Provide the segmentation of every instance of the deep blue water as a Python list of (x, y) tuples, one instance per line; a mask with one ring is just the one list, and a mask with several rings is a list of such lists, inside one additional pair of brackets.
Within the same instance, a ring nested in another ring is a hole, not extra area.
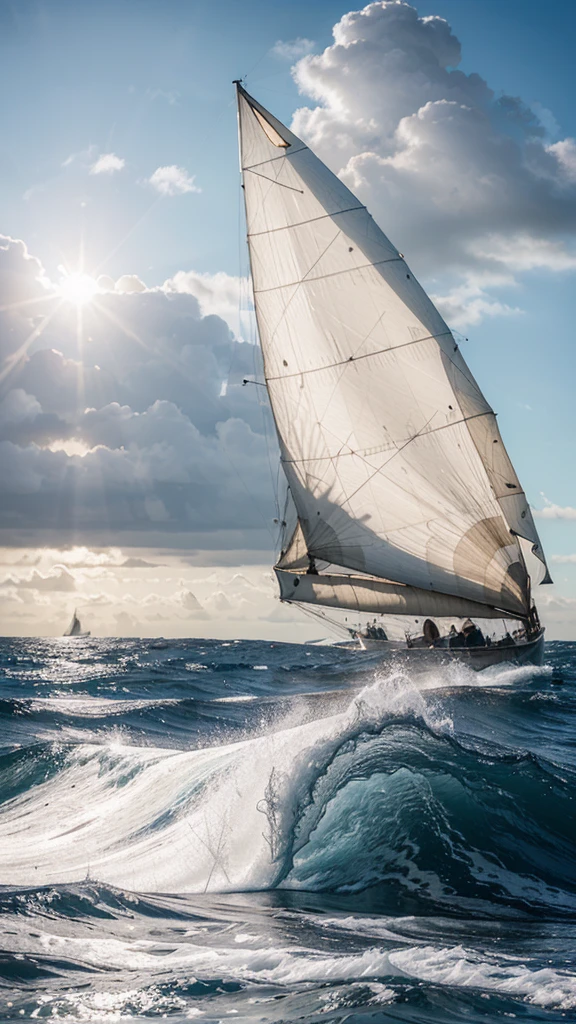
[(472, 1024), (515, 1017), (528, 1021), (558, 1021), (576, 1017), (576, 644), (549, 644), (543, 669), (502, 668), (476, 675), (457, 665), (416, 677), (364, 655), (329, 648), (252, 642), (103, 640), (0, 640), (0, 1020), (124, 1021), (166, 1018), (172, 1021), (400, 1021), (415, 1024)]

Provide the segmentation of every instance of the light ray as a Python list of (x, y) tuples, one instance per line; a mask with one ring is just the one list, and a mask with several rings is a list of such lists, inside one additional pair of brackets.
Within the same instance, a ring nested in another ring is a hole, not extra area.
[(61, 297), (55, 292), (52, 292), (40, 297), (32, 299), (21, 300), (16, 302), (0, 305), (0, 312), (10, 312), (19, 309), (21, 309), (40, 304), (48, 301), (52, 301)]
[(41, 323), (36, 327), (18, 349), (6, 358), (4, 367), (0, 372), (0, 383), (5, 380), (24, 359), (31, 344), (39, 337), (61, 307), (62, 301), (61, 299), (53, 310), (45, 316)]

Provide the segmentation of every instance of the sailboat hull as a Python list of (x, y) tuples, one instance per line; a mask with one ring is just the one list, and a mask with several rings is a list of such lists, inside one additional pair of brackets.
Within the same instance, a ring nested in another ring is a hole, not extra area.
[(526, 641), (499, 646), (468, 648), (417, 647), (409, 648), (402, 642), (361, 639), (361, 649), (371, 653), (379, 652), (387, 659), (400, 660), (416, 667), (421, 666), (426, 668), (456, 662), (463, 664), (475, 671), (479, 671), (500, 664), (527, 665), (541, 665), (544, 657), (544, 630), (533, 639)]

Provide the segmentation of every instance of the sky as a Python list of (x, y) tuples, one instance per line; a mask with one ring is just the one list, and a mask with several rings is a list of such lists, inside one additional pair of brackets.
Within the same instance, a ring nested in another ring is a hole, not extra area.
[(423, 0), (419, 3), (273, 2), (109, 0), (0, 0), (0, 53), (11, 102), (3, 104), (0, 167), (0, 633), (59, 635), (75, 607), (95, 635), (258, 637), (295, 641), (318, 636), (319, 625), (277, 602), (271, 571), (277, 538), (277, 449), (263, 388), (241, 386), (243, 377), (258, 375), (260, 364), (250, 303), (232, 79), (243, 77), (248, 90), (300, 135), (358, 195), (409, 262), (451, 326), (459, 332), (465, 357), (499, 417), (500, 427), (535, 514), (555, 582), (536, 595), (550, 638), (576, 638), (576, 441), (573, 326), (576, 312), (576, 121), (572, 48), (576, 9), (562, 0)]

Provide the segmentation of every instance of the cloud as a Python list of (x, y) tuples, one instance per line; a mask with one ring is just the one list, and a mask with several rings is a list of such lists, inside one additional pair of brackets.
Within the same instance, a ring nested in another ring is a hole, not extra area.
[(162, 288), (168, 295), (172, 292), (193, 295), (198, 299), (202, 313), (206, 315), (214, 314), (224, 319), (233, 329), (239, 337), (255, 338), (255, 324), (251, 285), (248, 279), (232, 276), (222, 272), (212, 274), (193, 271), (178, 271), (173, 277), (165, 281)]
[(566, 138), (547, 147), (547, 151), (555, 156), (566, 177), (569, 182), (576, 182), (576, 141), (571, 138)]
[(120, 563), (122, 568), (154, 568), (159, 567), (162, 563), (152, 562), (142, 558), (133, 556), (125, 559)]
[(121, 170), (125, 167), (125, 160), (112, 153), (102, 154), (90, 168), (90, 175), (107, 174), (111, 174)]
[(185, 590), (179, 595), (179, 599), (182, 606), (194, 619), (208, 619), (209, 615), (193, 593), (189, 590)]
[(65, 567), (56, 567), (53, 571), (45, 576), (35, 570), (30, 577), (19, 578), (11, 576), (6, 577), (0, 584), (1, 588), (8, 587), (13, 587), (19, 589), (29, 588), (34, 590), (43, 591), (49, 591), (70, 592), (76, 590), (76, 582), (74, 578)]
[(194, 184), (194, 176), (190, 176), (185, 169), (174, 165), (170, 165), (157, 168), (148, 180), (149, 184), (162, 195), (171, 197), (193, 192), (199, 193), (202, 190)]
[(123, 275), (115, 282), (114, 290), (119, 293), (124, 294), (138, 293), (146, 291), (146, 286), (137, 275)]
[(542, 496), (545, 504), (543, 509), (534, 509), (533, 512), (536, 517), (541, 519), (556, 520), (576, 520), (576, 508), (568, 506), (562, 507), (549, 501), (543, 494)]
[[(242, 378), (260, 373), (260, 349), (239, 341), (216, 310), (232, 315), (241, 284), (227, 275), (181, 274), (161, 287), (149, 288), (135, 274), (103, 281), (99, 293), (83, 311), (84, 337), (78, 335), (76, 312), (58, 296), (39, 261), (29, 255), (22, 241), (0, 238), (0, 375), (4, 376), (4, 393), (0, 401), (0, 525), (6, 539), (21, 537), (20, 531), (50, 530), (50, 548), (68, 548), (73, 537), (81, 545), (125, 544), (145, 546), (144, 534), (160, 547), (173, 535), (194, 536), (190, 557), (202, 560), (202, 550), (242, 551), (253, 562), (253, 551), (272, 548), (274, 505), (269, 473), (275, 445), (270, 413), (252, 389), (242, 388)], [(71, 564), (95, 565), (82, 554)]]
[(548, 133), (549, 117), (542, 120), (521, 98), (497, 95), (479, 74), (460, 71), (461, 47), (448, 22), (439, 16), (421, 17), (409, 3), (384, 0), (345, 14), (333, 28), (334, 42), (321, 53), (303, 56), (292, 71), (301, 93), (315, 102), (296, 111), (292, 126), (360, 197), (420, 275), (434, 277), (436, 294), (446, 297), (443, 308), (461, 325), (516, 312), (493, 295), (498, 288), (514, 284), (525, 273), (536, 268), (555, 273), (576, 270), (576, 143), (571, 137), (550, 143)]
[(457, 286), (443, 295), (431, 293), (431, 298), (446, 321), (455, 329), (462, 329), (479, 324), (485, 317), (518, 315), (522, 313), (521, 309), (513, 307), (496, 300), (490, 299), (485, 289), (477, 283), (470, 282)]
[(576, 564), (576, 554), (572, 554), (568, 555), (551, 555), (550, 561), (556, 564)]
[(299, 59), (308, 54), (314, 49), (315, 45), (314, 41), (303, 37), (298, 37), (289, 41), (278, 40), (272, 48), (272, 54), (282, 59), (291, 61)]

